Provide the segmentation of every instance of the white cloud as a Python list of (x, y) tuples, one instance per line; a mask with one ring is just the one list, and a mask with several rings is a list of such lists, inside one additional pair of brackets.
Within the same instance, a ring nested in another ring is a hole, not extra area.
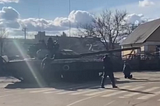
[(133, 13), (135, 14), (128, 14), (126, 17), (127, 22), (130, 23), (136, 24), (143, 23), (149, 20), (150, 19), (145, 18), (143, 14), (137, 14)]
[(17, 12), (14, 8), (10, 7), (3, 7), (1, 11), (0, 12), (0, 17), (3, 19), (11, 21), (13, 20), (17, 20), (20, 16), (20, 13), (19, 15), (18, 10)]
[[(71, 34), (75, 34), (75, 33), (77, 30), (77, 25), (82, 24), (84, 24), (91, 23), (95, 16), (86, 11), (76, 10), (72, 11), (67, 17), (58, 17), (52, 20), (43, 19), (31, 18), (21, 19), (20, 16), (19, 12), (15, 9), (11, 7), (3, 7), (1, 11), (0, 9), (0, 27), (4, 27), (10, 30), (10, 35), (23, 35), (22, 31), (22, 27), (27, 27), (28, 34), (29, 33), (34, 33), (38, 31), (47, 31), (45, 32), (51, 35), (54, 34), (61, 34), (61, 32), (65, 31), (68, 35), (69, 31), (68, 33), (69, 25), (69, 21), (71, 24)], [(130, 14), (125, 18), (131, 23), (140, 23), (149, 19), (144, 17), (146, 16), (139, 13), (133, 12), (131, 12), (136, 14)]]
[(13, 3), (11, 2), (17, 3), (20, 1), (18, 0), (0, 0), (0, 3)]
[(15, 29), (19, 29), (20, 28), (20, 24), (16, 21), (7, 21), (3, 20), (2, 23), (3, 23), (3, 27), (11, 28)]
[(155, 3), (149, 0), (142, 0), (144, 1), (139, 1), (139, 6), (142, 7), (150, 6), (155, 4)]
[[(53, 20), (39, 19), (32, 18), (24, 19), (19, 19), (19, 21), (17, 22), (19, 22), (21, 26), (25, 26), (27, 27), (29, 31), (36, 31), (43, 30), (50, 34), (52, 33), (55, 34), (57, 33), (58, 35), (60, 31), (60, 33), (63, 31), (67, 31), (69, 28), (69, 21), (71, 25), (71, 28), (75, 30), (74, 28), (78, 28), (76, 27), (80, 24), (84, 24), (91, 23), (94, 18), (89, 12), (85, 11), (77, 10), (78, 11), (73, 11), (67, 16), (69, 17), (58, 17)], [(73, 30), (72, 31), (73, 33)]]
[(51, 31), (60, 31), (65, 30), (69, 28), (69, 22), (71, 23), (71, 27), (73, 28), (77, 28), (77, 25), (80, 24), (90, 23), (93, 19), (93, 17), (89, 12), (77, 10), (78, 11), (72, 11), (69, 15), (68, 17), (58, 17), (53, 20), (39, 19), (33, 18), (23, 19), (19, 19), (19, 21), (18, 21), (22, 26), (26, 26), (29, 30), (34, 31), (42, 30)]
[(1, 11), (0, 9), (0, 17), (1, 21), (0, 19), (0, 25), (4, 27), (13, 28), (19, 28), (20, 26), (17, 20), (19, 19), (20, 15), (18, 12), (18, 10), (17, 12), (14, 8), (10, 7), (3, 7)]
[(91, 23), (92, 22), (94, 18), (93, 15), (92, 16), (89, 12), (85, 11), (77, 10), (78, 11), (73, 11), (70, 13), (68, 19), (69, 17), (69, 19), (72, 23), (81, 24)]
[(94, 16), (88, 12), (87, 11), (75, 10), (71, 12), (68, 17), (58, 17), (54, 20), (54, 24), (60, 26), (69, 26), (69, 22), (70, 22), (72, 27), (77, 27), (77, 25), (82, 24), (84, 24), (91, 23), (94, 18)]
[[(3, 7), (1, 11), (0, 9), (0, 27), (4, 27), (11, 30), (14, 30), (9, 32), (14, 35), (16, 34), (12, 32), (15, 31), (17, 34), (18, 36), (22, 31), (22, 27), (27, 27), (27, 29), (29, 32), (42, 31), (46, 31), (46, 33), (52, 34), (50, 33), (57, 34), (55, 33), (59, 34), (59, 32), (66, 31), (69, 29), (69, 22), (71, 23), (71, 27), (73, 28), (77, 28), (77, 25), (80, 24), (84, 24), (92, 22), (93, 18), (94, 19), (93, 15), (92, 15), (88, 12), (79, 10), (75, 11), (73, 11), (67, 16), (69, 17), (58, 17), (52, 20), (43, 19), (31, 18), (21, 19), (20, 16), (19, 12), (15, 9), (11, 7)], [(17, 32), (19, 31), (20, 33)]]
[(54, 21), (53, 20), (39, 19), (33, 18), (30, 18), (26, 19), (19, 19), (19, 21), (18, 22), (22, 25), (20, 26), (27, 27), (28, 30), (31, 31), (37, 31), (41, 30), (50, 31), (59, 31), (67, 29), (66, 28), (62, 26), (58, 26), (54, 25)]
[(149, 6), (145, 8), (143, 8), (138, 5), (138, 2), (135, 1), (134, 3), (124, 4), (126, 5), (120, 5), (116, 7), (111, 8), (109, 9), (115, 10), (116, 9), (121, 10), (125, 10), (130, 14), (134, 13), (137, 14), (142, 14), (147, 18), (155, 19), (160, 17), (159, 11), (156, 10), (160, 10), (160, 0), (151, 0), (156, 4), (153, 6)]
[(53, 25), (60, 26), (69, 26), (69, 19), (66, 17), (58, 17), (56, 18), (55, 18), (53, 22), (55, 24)]

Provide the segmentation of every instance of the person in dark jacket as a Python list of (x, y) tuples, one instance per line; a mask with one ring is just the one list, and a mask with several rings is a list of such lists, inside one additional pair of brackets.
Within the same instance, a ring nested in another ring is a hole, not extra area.
[(107, 76), (109, 76), (110, 79), (112, 83), (112, 87), (114, 88), (118, 88), (117, 87), (115, 84), (115, 80), (113, 71), (113, 67), (112, 62), (109, 56), (107, 55), (106, 55), (103, 60), (104, 67), (103, 74), (101, 82), (101, 88), (104, 88), (104, 84)]
[(131, 79), (133, 77), (131, 73), (131, 67), (127, 61), (124, 61), (123, 71), (124, 75), (124, 78), (128, 78)]

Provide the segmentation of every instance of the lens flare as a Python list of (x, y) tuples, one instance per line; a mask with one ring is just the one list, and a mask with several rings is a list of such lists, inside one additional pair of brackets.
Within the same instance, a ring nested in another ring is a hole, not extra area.
[[(32, 62), (34, 62), (32, 59), (31, 61), (25, 60), (25, 62), (29, 70), (28, 71), (30, 71), (30, 73), (33, 75), (34, 79), (38, 85), (39, 87), (43, 87), (45, 84), (44, 81), (41, 75), (40, 75), (40, 73), (38, 72), (38, 70), (36, 70), (36, 69), (39, 69), (37, 68), (35, 69), (33, 66), (33, 65), (31, 65)], [(21, 55), (25, 59), (26, 57), (25, 55), (26, 53), (24, 52), (16, 41), (13, 41), (14, 44), (17, 48)], [(30, 62), (31, 62), (31, 63)]]

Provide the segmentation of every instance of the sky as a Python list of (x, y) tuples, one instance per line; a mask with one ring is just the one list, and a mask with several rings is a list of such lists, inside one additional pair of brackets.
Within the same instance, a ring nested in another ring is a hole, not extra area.
[(130, 22), (134, 23), (138, 21), (139, 22), (143, 21), (144, 20), (151, 20), (156, 19), (160, 17), (159, 11), (157, 10), (160, 10), (160, 0), (0, 0), (0, 27), (3, 28), (7, 29), (7, 33), (12, 36), (22, 36), (23, 34), (22, 29), (23, 27), (27, 27), (27, 34), (29, 35), (33, 35), (39, 31), (46, 31), (47, 33), (52, 35), (61, 33), (63, 31), (68, 31), (68, 26), (70, 21), (73, 30), (76, 29), (77, 25), (81, 23), (85, 24), (91, 22), (95, 14), (98, 14), (103, 10), (107, 9), (112, 10), (116, 9), (121, 10), (126, 10), (128, 14), (126, 19)]

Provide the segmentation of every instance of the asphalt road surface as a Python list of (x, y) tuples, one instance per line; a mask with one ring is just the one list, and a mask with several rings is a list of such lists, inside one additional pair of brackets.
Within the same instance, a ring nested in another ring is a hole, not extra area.
[(134, 75), (134, 79), (130, 80), (128, 79), (124, 79), (122, 73), (115, 73), (116, 81), (119, 88), (111, 88), (111, 85), (109, 84), (104, 87), (106, 87), (105, 89), (99, 88), (100, 82), (100, 81), (85, 82), (77, 83), (62, 82), (56, 83), (51, 84), (51, 87), (45, 87), (39, 88), (39, 87), (32, 84), (17, 83), (17, 80), (16, 80), (12, 78), (0, 78), (0, 106), (160, 106), (160, 72), (136, 72), (132, 74)]

